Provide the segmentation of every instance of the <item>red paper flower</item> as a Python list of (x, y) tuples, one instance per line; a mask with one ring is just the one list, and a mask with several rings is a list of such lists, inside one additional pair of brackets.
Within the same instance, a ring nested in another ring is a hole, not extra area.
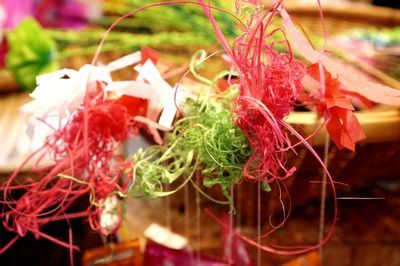
[[(317, 111), (324, 116), (327, 122), (326, 125), (327, 130), (336, 146), (340, 149), (345, 148), (354, 151), (355, 149), (355, 143), (365, 138), (365, 134), (358, 120), (353, 112), (354, 110), (351, 100), (347, 98), (345, 93), (340, 90), (340, 84), (338, 80), (332, 77), (330, 73), (323, 69), (324, 75), (323, 79), (325, 83), (325, 90), (324, 101), (317, 106)], [(321, 81), (320, 72), (321, 72), (318, 64), (314, 64), (308, 67), (308, 74), (316, 80)]]

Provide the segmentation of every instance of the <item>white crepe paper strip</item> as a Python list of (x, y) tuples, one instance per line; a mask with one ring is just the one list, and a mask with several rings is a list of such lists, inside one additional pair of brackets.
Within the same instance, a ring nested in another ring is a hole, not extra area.
[[(49, 80), (59, 79), (65, 77), (71, 77), (76, 75), (77, 71), (72, 69), (63, 69), (50, 73), (44, 74), (36, 77), (36, 84), (38, 85)], [(38, 92), (37, 93), (38, 89), (35, 89), (30, 95), (31, 97), (36, 98), (35, 96)]]
[(150, 84), (146, 83), (142, 81), (117, 81), (109, 84), (105, 87), (105, 91), (110, 91), (114, 92), (118, 96), (126, 95), (144, 99), (154, 100), (160, 102), (161, 100), (160, 96), (155, 88)]
[(20, 112), (26, 115), (28, 122), (26, 126), (25, 135), (20, 142), (25, 144), (18, 146), (18, 152), (23, 154), (27, 153), (27, 149), (32, 150), (36, 150), (42, 146), (47, 136), (51, 134), (56, 130), (64, 126), (67, 122), (69, 118), (83, 102), (87, 89), (91, 90), (96, 88), (95, 83), (97, 81), (108, 83), (112, 82), (110, 74), (107, 68), (89, 65), (85, 65), (78, 71), (68, 69), (64, 69), (37, 77), (38, 86), (31, 94), (33, 100), (20, 108)]
[[(143, 65), (138, 65), (134, 68), (138, 73), (137, 81), (124, 81), (111, 83), (104, 89), (107, 91), (114, 91), (118, 96), (127, 95), (147, 99), (149, 99), (152, 106), (157, 107), (159, 102), (163, 111), (159, 120), (159, 126), (154, 126), (156, 125), (155, 121), (159, 114), (158, 110), (152, 109), (145, 123), (150, 127), (156, 128), (162, 130), (169, 130), (171, 126), (177, 110), (176, 106), (184, 99), (183, 94), (178, 91), (175, 98), (175, 89), (172, 89), (170, 85), (163, 79), (157, 68), (151, 60), (147, 60)], [(150, 124), (150, 120), (154, 120)]]
[[(31, 94), (33, 100), (21, 107), (21, 112), (28, 115), (29, 119), (27, 131), (27, 137), (36, 141), (34, 146), (41, 146), (37, 143), (43, 143), (44, 138), (51, 133), (52, 128), (57, 129), (63, 126), (68, 120), (69, 116), (73, 114), (82, 103), (87, 91), (97, 89), (96, 82), (100, 82), (106, 85), (105, 91), (113, 92), (118, 96), (127, 95), (149, 100), (149, 106), (146, 114), (147, 118), (141, 117), (136, 120), (148, 124), (150, 132), (158, 143), (162, 143), (162, 139), (156, 129), (166, 131), (170, 130), (177, 110), (176, 105), (180, 104), (184, 98), (183, 90), (183, 86), (176, 92), (162, 77), (156, 66), (149, 59), (142, 65), (138, 65), (134, 68), (138, 73), (138, 78), (134, 81), (121, 81), (113, 82), (111, 77), (110, 72), (138, 63), (141, 59), (140, 51), (115, 60), (106, 66), (101, 66), (85, 65), (78, 71), (70, 69), (64, 69), (37, 77), (37, 87)], [(46, 123), (38, 123), (38, 118), (42, 119)], [(159, 123), (156, 122), (160, 116)]]
[(65, 69), (41, 76), (37, 77), (38, 87), (30, 94), (34, 100), (24, 105), (20, 109), (22, 113), (29, 114), (33, 119), (40, 118), (44, 118), (48, 115), (57, 115), (61, 118), (68, 116), (74, 112), (80, 105), (83, 101), (88, 86), (89, 85), (89, 90), (96, 88), (93, 85), (95, 81), (100, 81), (106, 83), (111, 83), (112, 81), (109, 71), (106, 68), (89, 65), (84, 65), (78, 72), (70, 69)]
[(338, 78), (339, 82), (343, 84), (346, 90), (352, 91), (360, 94), (375, 102), (391, 105), (400, 105), (400, 91), (390, 87), (368, 81), (355, 74), (345, 65), (336, 60), (330, 58), (313, 49), (313, 47), (309, 44), (307, 40), (294, 25), (290, 17), (286, 11), (283, 8), (280, 13), (283, 19), (282, 23), (289, 38), (293, 45), (303, 57), (312, 63), (321, 63), (333, 76)]
[[(75, 109), (75, 100), (78, 90), (76, 84), (77, 71), (65, 70), (61, 70), (53, 74), (47, 74), (38, 78), (39, 83), (35, 90), (30, 95), (34, 100), (22, 106), (19, 110), (24, 114), (29, 114), (34, 120), (37, 118), (43, 118), (53, 112), (57, 112), (63, 118), (67, 113), (69, 114), (71, 109)], [(65, 74), (68, 73), (69, 79), (61, 79)]]
[(116, 60), (111, 62), (106, 66), (109, 71), (111, 72), (139, 63), (141, 60), (141, 53), (142, 52), (138, 51), (137, 52), (127, 55)]
[(170, 128), (172, 124), (174, 118), (177, 111), (177, 106), (184, 100), (183, 87), (182, 85), (177, 85), (174, 90), (171, 91), (168, 96), (167, 100), (166, 100), (164, 108), (159, 120), (159, 124), (167, 128)]
[(85, 64), (79, 71), (79, 86), (80, 84), (82, 90), (86, 91), (86, 88), (87, 84), (91, 84), (97, 81), (108, 83), (109, 83), (113, 82), (111, 76), (110, 77), (110, 72), (106, 67), (89, 65), (90, 64)]
[(171, 126), (177, 110), (176, 106), (180, 104), (184, 98), (182, 91), (182, 87), (175, 93), (176, 86), (173, 90), (170, 85), (164, 80), (151, 60), (147, 60), (144, 65), (140, 66), (140, 65), (136, 66), (135, 69), (139, 74), (137, 80), (144, 80), (153, 85), (159, 94), (161, 98), (161, 103), (163, 106), (163, 111), (160, 117), (159, 122), (160, 125), (166, 128), (170, 128)]
[(134, 68), (139, 74), (137, 78), (138, 81), (143, 80), (147, 82), (152, 85), (156, 89), (158, 94), (160, 95), (161, 101), (162, 104), (165, 105), (165, 101), (167, 98), (169, 94), (172, 89), (170, 85), (164, 80), (156, 67), (152, 62), (151, 60), (147, 60), (144, 65), (138, 65)]
[(145, 230), (144, 234), (147, 238), (152, 240), (167, 247), (175, 249), (182, 249), (188, 246), (188, 240), (180, 235), (174, 233), (167, 228), (161, 226), (157, 224), (152, 224)]

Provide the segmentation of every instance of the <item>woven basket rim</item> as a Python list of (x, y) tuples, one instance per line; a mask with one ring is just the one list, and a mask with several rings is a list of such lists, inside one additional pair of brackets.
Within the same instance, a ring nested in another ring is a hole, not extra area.
[[(382, 26), (392, 27), (400, 25), (400, 10), (390, 8), (374, 6), (363, 3), (355, 3), (342, 2), (338, 3), (328, 3), (322, 5), (324, 18), (355, 21), (353, 20), (362, 20), (366, 23), (376, 24)], [(318, 5), (309, 3), (307, 4), (290, 3), (285, 3), (285, 8), (289, 14), (313, 17), (319, 17), (320, 14)]]

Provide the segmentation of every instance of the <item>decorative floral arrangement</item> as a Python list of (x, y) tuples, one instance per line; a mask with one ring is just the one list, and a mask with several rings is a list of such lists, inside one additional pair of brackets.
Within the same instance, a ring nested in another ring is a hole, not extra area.
[[(287, 153), (299, 145), (304, 145), (315, 157), (327, 173), (333, 196), (335, 197), (334, 181), (323, 162), (307, 141), (311, 136), (302, 136), (284, 121), (296, 104), (304, 104), (325, 118), (324, 125), (337, 148), (354, 150), (357, 142), (366, 137), (353, 112), (351, 97), (361, 97), (376, 102), (391, 105), (400, 105), (400, 91), (364, 80), (344, 65), (328, 56), (324, 49), (317, 51), (295, 24), (284, 8), (283, 1), (276, 1), (269, 10), (256, 1), (236, 1), (237, 16), (200, 1), (175, 1), (155, 3), (131, 11), (114, 22), (105, 34), (90, 65), (86, 65), (79, 70), (66, 69), (36, 77), (37, 87), (32, 94), (33, 100), (21, 109), (30, 117), (30, 127), (46, 126), (49, 130), (42, 147), (26, 160), (36, 166), (33, 170), (40, 177), (27, 179), (23, 184), (15, 181), (23, 165), (1, 186), (3, 211), (1, 215), (4, 228), (17, 234), (0, 252), (5, 251), (19, 238), (31, 233), (36, 237), (42, 237), (68, 248), (76, 249), (71, 238), (69, 243), (64, 243), (42, 232), (40, 228), (48, 222), (86, 216), (93, 230), (106, 234), (117, 231), (121, 222), (123, 198), (130, 196), (161, 197), (170, 195), (190, 183), (205, 196), (218, 204), (234, 204), (230, 191), (239, 181), (260, 181), (266, 191), (272, 182), (282, 182), (292, 176), (296, 170), (287, 159)], [(143, 10), (162, 5), (192, 5), (202, 10), (211, 24), (224, 51), (223, 57), (229, 69), (216, 75), (215, 79), (209, 80), (199, 75), (196, 70), (207, 64), (208, 57), (203, 50), (195, 54), (190, 65), (190, 72), (198, 81), (189, 83), (185, 77), (173, 87), (165, 81), (165, 65), (155, 51), (146, 48), (105, 65), (98, 63), (98, 56), (112, 30), (120, 21)], [(131, 136), (139, 134), (140, 130), (146, 131), (156, 144), (126, 159), (113, 155), (116, 147)], [(237, 232), (232, 232), (243, 240), (263, 250), (280, 254), (296, 254), (312, 250), (324, 244), (332, 234), (337, 216), (336, 199), (332, 224), (324, 240), (312, 246), (288, 249), (263, 245)], [(236, 20), (242, 32), (231, 45), (224, 35), (213, 15), (216, 11), (224, 12)], [(113, 81), (109, 73), (135, 64), (136, 78), (126, 81)], [(192, 181), (195, 174), (201, 174), (204, 187), (218, 187), (226, 201), (214, 199)], [(68, 207), (84, 195), (89, 196), (88, 209), (79, 213), (68, 213)], [(20, 198), (14, 199), (10, 194), (17, 189), (26, 191)], [(52, 163), (44, 167), (38, 167), (47, 155)], [(277, 44), (286, 46), (287, 53), (274, 50)], [(226, 224), (208, 211), (210, 216), (227, 228)], [(295, 57), (293, 50), (303, 57), (301, 61)], [(227, 83), (227, 88), (219, 87), (221, 80)], [(281, 39), (273, 38), (278, 33)]]

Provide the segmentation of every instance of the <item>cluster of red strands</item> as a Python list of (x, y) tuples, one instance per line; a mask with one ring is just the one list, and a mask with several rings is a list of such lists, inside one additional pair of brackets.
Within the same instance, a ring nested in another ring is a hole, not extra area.
[[(0, 188), (3, 194), (1, 217), (3, 225), (8, 231), (15, 232), (16, 236), (0, 250), (0, 254), (12, 245), (19, 237), (24, 237), (29, 231), (37, 238), (42, 237), (68, 248), (77, 249), (72, 243), (72, 233), (70, 233), (70, 243), (63, 242), (41, 231), (41, 227), (50, 222), (60, 220), (66, 220), (74, 218), (87, 217), (92, 229), (105, 234), (109, 233), (100, 226), (100, 217), (104, 207), (104, 202), (110, 195), (125, 194), (129, 183), (133, 177), (133, 163), (116, 157), (113, 153), (117, 144), (127, 139), (130, 133), (136, 133), (138, 129), (138, 124), (132, 122), (132, 114), (128, 114), (129, 101), (111, 100), (106, 100), (101, 89), (101, 84), (96, 84), (100, 87), (95, 94), (86, 97), (86, 102), (71, 117), (65, 125), (46, 138), (44, 146), (29, 158), (12, 175)], [(46, 154), (50, 154), (52, 160), (54, 164), (40, 168), (35, 165), (31, 171), (35, 176), (22, 181), (17, 178), (24, 166), (29, 162), (37, 165), (42, 162)], [(81, 197), (85, 197), (89, 204), (85, 211), (73, 213), (68, 212), (69, 208)], [(22, 196), (15, 199), (12, 197), (22, 192)]]
[(278, 32), (284, 33), (283, 29), (270, 27), (280, 5), (276, 5), (270, 13), (257, 14), (250, 20), (246, 32), (235, 41), (232, 55), (237, 67), (240, 79), (239, 96), (237, 100), (237, 107), (235, 111), (237, 115), (236, 122), (248, 139), (253, 150), (252, 154), (244, 167), (244, 177), (255, 180), (260, 179), (270, 183), (276, 180), (291, 176), (295, 170), (294, 168), (289, 169), (285, 167), (287, 148), (291, 145), (283, 124), (283, 119), (293, 110), (294, 104), (298, 96), (304, 94), (302, 80), (307, 70), (303, 63), (293, 58), (290, 46), (287, 40), (282, 41), (288, 46), (289, 54), (278, 53), (273, 49), (274, 43), (270, 41), (271, 37)]

